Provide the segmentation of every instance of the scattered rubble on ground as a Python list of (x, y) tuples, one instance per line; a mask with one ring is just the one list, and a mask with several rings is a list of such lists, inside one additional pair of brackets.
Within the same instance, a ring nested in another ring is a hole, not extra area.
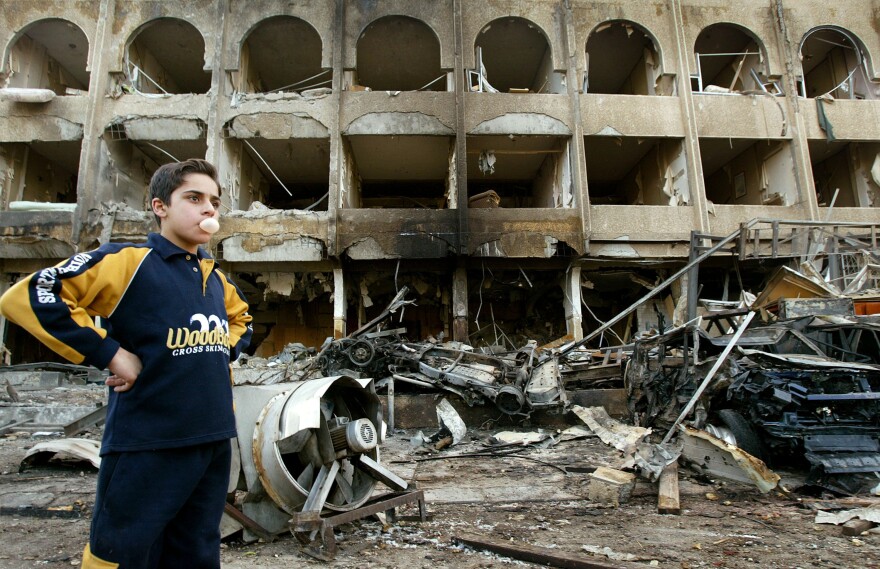
[[(880, 335), (880, 294), (871, 288), (873, 263), (843, 288), (826, 279), (814, 263), (779, 269), (756, 294), (743, 294), (740, 302), (704, 301), (698, 313), (668, 329), (641, 332), (627, 344), (587, 348), (598, 333), (541, 347), (532, 341), (513, 351), (474, 347), (436, 337), (412, 341), (392, 317), (411, 303), (403, 286), (384, 312), (345, 338), (327, 340), (319, 349), (292, 343), (273, 358), (245, 358), (236, 363), (234, 377), (239, 424), (239, 469), (233, 473), (223, 555), (225, 567), (271, 567), (279, 559), (372, 566), (448, 565), (478, 567), (504, 562), (603, 567), (644, 566), (872, 566), (864, 552), (876, 553), (880, 499)], [(101, 375), (53, 365), (6, 370), (0, 442), (2, 509), (9, 522), (0, 531), (31, 533), (43, 523), (69, 522), (70, 533), (55, 529), (41, 540), (63, 539), (67, 556), (35, 555), (22, 543), (0, 558), (73, 561), (85, 535), (94, 475), (91, 465), (103, 417)], [(437, 394), (437, 431), (394, 428), (395, 393)], [(579, 389), (616, 387), (625, 398), (628, 416), (612, 417), (605, 408), (572, 403)], [(489, 432), (466, 424), (451, 401), (460, 406), (483, 405), (507, 418), (506, 426)], [(568, 424), (566, 428), (531, 424), (547, 412)], [(85, 461), (54, 461), (66, 451)]]

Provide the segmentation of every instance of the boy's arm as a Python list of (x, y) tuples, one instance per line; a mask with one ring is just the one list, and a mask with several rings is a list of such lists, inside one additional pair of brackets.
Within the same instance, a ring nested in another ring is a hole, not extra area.
[[(91, 315), (108, 315), (121, 297), (132, 273), (127, 266), (133, 264), (135, 270), (143, 255), (109, 255), (101, 249), (93, 252), (79, 254), (60, 264), (34, 273), (11, 287), (0, 299), (0, 312), (9, 320), (25, 329), (54, 351), (73, 363), (91, 365), (101, 369), (106, 369), (120, 349), (120, 343), (107, 335), (107, 331), (96, 326)], [(128, 367), (125, 375), (131, 375)]]
[(252, 316), (247, 312), (249, 307), (243, 294), (237, 286), (229, 280), (222, 271), (217, 271), (220, 276), (224, 286), (224, 296), (229, 326), (229, 333), (230, 361), (236, 360), (245, 348), (249, 345), (252, 332)]

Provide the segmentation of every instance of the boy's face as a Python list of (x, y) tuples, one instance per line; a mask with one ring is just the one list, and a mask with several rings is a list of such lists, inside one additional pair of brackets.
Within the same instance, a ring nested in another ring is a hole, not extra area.
[(151, 204), (153, 211), (161, 220), (160, 234), (173, 243), (185, 250), (195, 253), (199, 245), (207, 243), (212, 235), (199, 227), (201, 220), (212, 217), (219, 217), (220, 195), (218, 186), (209, 175), (198, 173), (189, 173), (183, 179), (183, 183), (171, 193), (168, 204), (155, 197)]

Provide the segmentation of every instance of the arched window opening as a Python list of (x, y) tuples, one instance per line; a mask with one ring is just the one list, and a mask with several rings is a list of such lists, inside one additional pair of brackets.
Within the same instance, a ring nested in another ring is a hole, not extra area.
[(502, 18), (489, 23), (477, 36), (475, 48), (476, 69), (468, 72), (468, 86), (471, 91), (511, 93), (563, 93), (565, 89), (563, 80), (564, 74), (555, 72), (553, 66), (551, 48), (543, 32), (534, 24), (522, 18)]
[(802, 96), (812, 98), (828, 96), (838, 99), (876, 99), (880, 94), (880, 85), (870, 81), (864, 51), (855, 38), (847, 32), (829, 27), (815, 29), (806, 35), (801, 45), (800, 56), (803, 75), (799, 82)]
[(636, 95), (671, 95), (673, 83), (670, 78), (665, 80), (661, 72), (660, 55), (654, 42), (643, 30), (629, 21), (613, 21), (602, 24), (591, 33), (586, 47), (587, 75), (584, 91), (590, 93)]
[(721, 93), (756, 91), (765, 91), (775, 94), (782, 94), (781, 84), (773, 78), (768, 77), (766, 69), (766, 59), (764, 49), (757, 39), (740, 27), (729, 24), (714, 24), (704, 29), (697, 38), (694, 46), (696, 66), (696, 72), (691, 77), (692, 92)]
[(163, 18), (153, 21), (139, 29), (128, 43), (125, 55), (125, 64), (126, 86), (122, 88), (144, 94), (204, 94), (209, 90), (211, 82), (210, 72), (204, 70), (205, 43), (201, 33), (193, 26), (185, 21), (174, 18)]
[(5, 66), (9, 74), (5, 87), (16, 88), (49, 89), (57, 95), (78, 94), (88, 90), (89, 74), (87, 70), (88, 50), (88, 39), (80, 28), (68, 21), (60, 19), (48, 19), (33, 24), (27, 27), (10, 48)]
[(289, 16), (277, 16), (262, 21), (254, 28), (242, 44), (239, 71), (233, 75), (233, 85), (237, 91), (247, 93), (298, 92), (319, 88), (330, 88), (332, 81), (332, 69), (322, 69), (322, 41), (316, 29), (302, 19)]
[(443, 91), (447, 90), (446, 73), (440, 66), (440, 45), (437, 35), (428, 25), (416, 19), (402, 16), (387, 16), (368, 24), (358, 39), (357, 54), (356, 84), (371, 90), (406, 91), (424, 90), (429, 91)]

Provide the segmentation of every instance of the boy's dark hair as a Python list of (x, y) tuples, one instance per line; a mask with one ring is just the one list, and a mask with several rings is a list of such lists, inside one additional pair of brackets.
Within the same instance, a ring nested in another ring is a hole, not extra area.
[[(216, 168), (209, 162), (202, 159), (193, 158), (180, 162), (175, 162), (162, 165), (154, 173), (149, 184), (150, 204), (154, 198), (160, 199), (163, 203), (168, 204), (173, 191), (182, 185), (186, 175), (195, 173), (208, 175), (217, 184), (218, 194), (222, 194), (222, 189), (219, 182)], [(156, 215), (157, 224), (161, 227), (161, 219)]]

